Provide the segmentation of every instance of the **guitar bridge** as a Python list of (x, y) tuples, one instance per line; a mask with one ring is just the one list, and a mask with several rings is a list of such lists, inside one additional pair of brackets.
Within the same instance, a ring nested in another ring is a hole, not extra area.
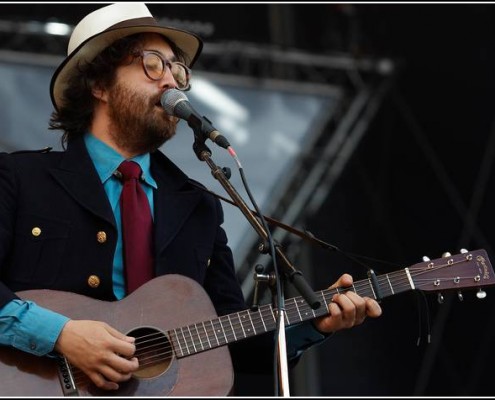
[(58, 360), (58, 367), (57, 369), (58, 375), (63, 392), (63, 396), (78, 396), (79, 394), (76, 387), (73, 376), (71, 368), (65, 357), (60, 357)]

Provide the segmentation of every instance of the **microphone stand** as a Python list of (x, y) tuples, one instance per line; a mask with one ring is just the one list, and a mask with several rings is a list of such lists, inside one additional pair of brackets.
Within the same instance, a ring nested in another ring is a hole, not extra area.
[[(217, 179), (224, 188), (255, 230), (263, 240), (262, 249), (269, 249), (269, 237), (267, 232), (232, 185), (226, 176), (223, 170), (216, 165), (211, 158), (211, 151), (205, 144), (205, 139), (200, 126), (195, 126), (195, 124), (189, 124), (194, 132), (195, 140), (193, 144), (193, 150), (200, 161), (205, 161), (210, 168), (215, 179)], [(296, 288), (312, 309), (320, 308), (321, 302), (317, 299), (316, 295), (304, 278), (301, 272), (296, 269), (289, 260), (278, 245), (275, 246), (276, 256), (281, 260), (284, 267), (284, 271), (289, 280)], [(282, 392), (284, 396), (288, 395), (288, 381), (287, 377), (288, 373), (285, 336), (284, 314), (284, 310), (277, 307), (280, 323), (278, 347), (279, 374), (283, 377), (281, 380), (283, 385)]]

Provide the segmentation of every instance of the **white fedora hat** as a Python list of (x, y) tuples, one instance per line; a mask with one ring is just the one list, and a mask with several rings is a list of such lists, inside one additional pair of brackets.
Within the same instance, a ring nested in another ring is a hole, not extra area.
[(67, 56), (57, 69), (52, 77), (50, 87), (51, 99), (57, 111), (63, 104), (63, 93), (69, 79), (77, 70), (78, 65), (91, 61), (102, 51), (118, 39), (137, 33), (149, 32), (158, 33), (170, 39), (183, 51), (186, 57), (185, 63), (191, 67), (197, 59), (203, 47), (203, 41), (193, 33), (169, 27), (160, 27), (144, 3), (133, 3), (127, 2), (113, 4), (101, 8), (89, 14), (78, 23), (71, 34), (68, 46)]

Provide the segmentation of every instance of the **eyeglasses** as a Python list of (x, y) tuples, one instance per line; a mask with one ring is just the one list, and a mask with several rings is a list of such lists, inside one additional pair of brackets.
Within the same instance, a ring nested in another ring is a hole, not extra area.
[(147, 77), (152, 80), (157, 81), (163, 78), (167, 67), (171, 72), (177, 84), (177, 89), (184, 91), (189, 90), (190, 88), (191, 69), (181, 62), (175, 61), (170, 61), (164, 58), (160, 53), (153, 51), (143, 51), (135, 56), (141, 57), (143, 69)]

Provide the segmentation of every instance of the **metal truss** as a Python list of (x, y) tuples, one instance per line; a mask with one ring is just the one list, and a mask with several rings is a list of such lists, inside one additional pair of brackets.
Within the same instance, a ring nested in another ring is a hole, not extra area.
[[(339, 177), (395, 81), (396, 74), (400, 65), (389, 59), (359, 58), (346, 54), (334, 54), (328, 55), (307, 53), (303, 51), (283, 49), (279, 47), (249, 43), (229, 42), (206, 45), (195, 69), (245, 76), (258, 80), (261, 85), (264, 79), (278, 79), (282, 84), (292, 82), (311, 83), (315, 94), (321, 89), (333, 86), (343, 94), (337, 108), (322, 126), (310, 150), (301, 155), (291, 168), (292, 174), (289, 185), (268, 208), (271, 217), (295, 227), (302, 221), (317, 212)], [(259, 252), (260, 239), (253, 231), (250, 237), (246, 237), (245, 242), (251, 243), (251, 249), (241, 254), (242, 263), (237, 266), (238, 276), (242, 283), (244, 295), (249, 298), (253, 295), (254, 281), (251, 277), (256, 265), (271, 262), (269, 257)], [(290, 239), (288, 231), (275, 228), (272, 234), (278, 244)]]

